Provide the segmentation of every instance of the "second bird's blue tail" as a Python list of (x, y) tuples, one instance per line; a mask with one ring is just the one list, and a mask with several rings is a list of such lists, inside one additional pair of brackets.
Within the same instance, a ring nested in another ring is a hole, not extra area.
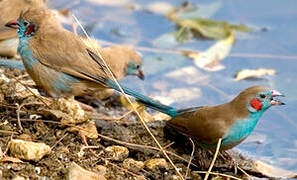
[[(174, 117), (179, 114), (178, 113), (177, 109), (173, 108), (173, 107), (162, 104), (150, 98), (135, 91), (121, 85), (121, 86), (125, 93), (136, 98), (139, 102), (148, 107), (163, 113), (167, 114), (172, 117)], [(117, 85), (116, 85), (114, 81), (108, 79), (106, 82), (106, 83), (109, 87), (114, 89), (118, 91), (120, 91)]]

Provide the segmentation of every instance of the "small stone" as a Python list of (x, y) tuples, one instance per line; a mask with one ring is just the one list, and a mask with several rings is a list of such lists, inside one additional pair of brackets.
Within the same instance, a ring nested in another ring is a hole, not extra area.
[(137, 161), (131, 158), (126, 158), (128, 159), (125, 159), (123, 163), (123, 167), (127, 169), (136, 173), (140, 171), (140, 170), (144, 168), (144, 162), (140, 161)]
[(40, 167), (35, 167), (34, 169), (37, 174), (40, 174), (41, 170)]
[(10, 152), (12, 156), (17, 158), (27, 160), (31, 160), (36, 162), (40, 160), (42, 157), (51, 153), (51, 148), (47, 145), (43, 143), (37, 143), (29, 141), (19, 140), (20, 139), (15, 139), (10, 141), (9, 146)]
[(127, 158), (129, 154), (129, 150), (125, 147), (116, 145), (112, 146), (108, 146), (105, 150), (107, 158), (110, 158), (111, 160), (122, 161)]
[(105, 166), (101, 165), (97, 165), (96, 168), (99, 174), (104, 175), (106, 174), (107, 170), (107, 168)]
[(153, 158), (155, 159), (150, 159), (145, 161), (145, 165), (147, 169), (151, 170), (157, 168), (157, 167), (160, 168), (167, 168), (168, 165), (167, 164), (166, 160), (163, 158)]
[(106, 179), (103, 175), (93, 172), (86, 170), (75, 163), (73, 161), (68, 170), (67, 179), (68, 180), (79, 180), (83, 179), (90, 180), (106, 180)]

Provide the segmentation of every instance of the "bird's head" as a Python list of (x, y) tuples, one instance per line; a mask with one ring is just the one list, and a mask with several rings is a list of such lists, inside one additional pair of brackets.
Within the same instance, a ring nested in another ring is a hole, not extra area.
[(126, 70), (126, 75), (134, 75), (138, 77), (143, 80), (144, 80), (145, 77), (142, 69), (142, 63), (140, 62), (135, 61), (131, 60), (130, 62), (129, 60)]
[[(123, 76), (132, 75), (136, 76), (141, 79), (144, 80), (145, 77), (142, 68), (142, 56), (139, 52), (135, 51), (133, 47), (128, 45), (114, 45), (107, 48), (103, 48), (106, 50), (104, 52), (109, 55), (109, 59), (113, 59), (116, 64), (111, 64), (114, 65), (114, 69), (121, 67), (119, 71), (120, 71)], [(120, 66), (123, 65), (123, 67)]]
[(280, 92), (276, 91), (264, 86), (254, 86), (249, 88), (248, 88), (241, 92), (234, 100), (235, 101), (239, 102), (243, 102), (246, 104), (249, 111), (250, 112), (255, 112), (262, 111), (262, 112), (266, 110), (270, 107), (276, 105), (282, 105), (286, 104), (277, 99), (276, 98), (276, 97), (283, 96)]
[[(17, 29), (19, 37), (30, 37), (34, 36), (35, 33), (37, 33), (38, 29), (42, 27), (45, 27), (50, 29), (52, 26), (60, 27), (61, 26), (59, 22), (57, 21), (56, 17), (51, 11), (41, 7), (38, 8), (30, 9), (26, 11), (21, 13), (18, 19), (15, 19), (8, 22), (5, 26), (10, 28)], [(57, 22), (55, 23), (50, 23), (52, 22)]]

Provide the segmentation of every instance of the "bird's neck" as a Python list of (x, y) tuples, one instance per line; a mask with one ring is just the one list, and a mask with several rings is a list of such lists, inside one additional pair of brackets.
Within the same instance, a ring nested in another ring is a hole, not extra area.
[(17, 49), (19, 54), (21, 55), (25, 68), (29, 71), (32, 69), (32, 65), (33, 63), (37, 63), (38, 61), (35, 57), (34, 59), (33, 53), (29, 47), (29, 39), (32, 37), (20, 36), (19, 35), (20, 40), (19, 42), (18, 49)]
[(227, 134), (223, 137), (222, 146), (225, 147), (230, 147), (230, 148), (238, 144), (250, 135), (265, 110), (260, 110), (262, 111), (250, 112), (248, 117), (243, 119), (237, 119), (232, 125)]

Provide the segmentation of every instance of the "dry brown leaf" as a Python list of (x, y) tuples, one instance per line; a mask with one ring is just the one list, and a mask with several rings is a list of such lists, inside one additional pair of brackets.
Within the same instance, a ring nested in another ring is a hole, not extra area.
[(240, 70), (240, 71), (236, 73), (235, 80), (238, 81), (250, 78), (259, 78), (266, 75), (274, 75), (276, 74), (276, 70), (272, 69), (268, 69), (260, 68), (258, 69), (246, 69)]
[(222, 60), (226, 57), (227, 57), (234, 43), (234, 36), (232, 32), (227, 38), (220, 40), (204, 52), (184, 51), (182, 51), (183, 54), (188, 57), (193, 59), (196, 66), (197, 66), (202, 69), (209, 71), (218, 71), (224, 69), (224, 67), (221, 63)]

